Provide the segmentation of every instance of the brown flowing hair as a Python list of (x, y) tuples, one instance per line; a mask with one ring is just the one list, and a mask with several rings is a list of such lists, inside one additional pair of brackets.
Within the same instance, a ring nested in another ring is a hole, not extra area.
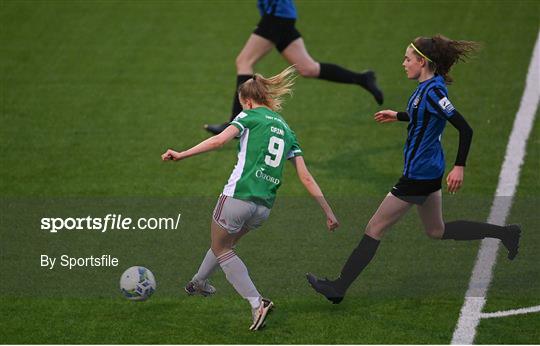
[(238, 90), (239, 98), (244, 99), (250, 99), (259, 104), (265, 105), (274, 111), (278, 111), (281, 110), (285, 95), (292, 95), (292, 90), (297, 74), (294, 65), (288, 67), (278, 74), (274, 76), (266, 78), (260, 74), (256, 73), (253, 77), (239, 86)]
[[(438, 34), (432, 37), (418, 37), (414, 39), (413, 43), (419, 51), (433, 61), (428, 61), (428, 67), (437, 74), (441, 75), (449, 85), (453, 80), (449, 73), (453, 65), (459, 61), (466, 62), (471, 56), (474, 53), (480, 49), (481, 44), (473, 41), (455, 40), (450, 39), (440, 34)], [(413, 52), (420, 57), (416, 51)]]

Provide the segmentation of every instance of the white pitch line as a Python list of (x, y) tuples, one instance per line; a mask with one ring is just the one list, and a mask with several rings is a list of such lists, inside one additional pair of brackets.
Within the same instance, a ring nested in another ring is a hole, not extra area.
[(481, 313), (480, 316), (482, 318), (490, 318), (503, 317), (522, 314), (532, 313), (536, 312), (540, 312), (540, 305), (539, 305), (537, 306), (536, 306), (511, 310), (494, 312), (488, 313)]
[[(526, 143), (531, 131), (540, 98), (540, 31), (533, 50), (533, 52), (527, 75), (525, 89), (522, 96), (519, 109), (516, 115), (506, 151), (493, 204), (487, 222), (499, 225), (504, 225), (518, 184), (520, 171), (526, 151)], [(486, 300), (486, 294), (491, 281), (500, 241), (492, 238), (482, 240), (461, 311), (452, 339), (451, 344), (473, 344), (476, 332)]]

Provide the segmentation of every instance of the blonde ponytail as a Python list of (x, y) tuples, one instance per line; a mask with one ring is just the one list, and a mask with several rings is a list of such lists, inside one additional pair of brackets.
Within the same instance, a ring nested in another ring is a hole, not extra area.
[(259, 104), (262, 104), (275, 111), (281, 110), (285, 95), (292, 95), (292, 89), (297, 75), (295, 66), (293, 65), (285, 69), (277, 75), (266, 78), (260, 74), (254, 74), (253, 78), (240, 85), (238, 91), (240, 99), (250, 99)]

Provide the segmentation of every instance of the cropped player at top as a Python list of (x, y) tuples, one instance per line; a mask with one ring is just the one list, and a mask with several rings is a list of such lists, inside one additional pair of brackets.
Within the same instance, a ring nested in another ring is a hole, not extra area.
[(191, 295), (197, 294), (208, 295), (215, 293), (216, 289), (207, 282), (214, 269), (220, 265), (228, 280), (242, 297), (250, 302), (253, 320), (249, 330), (258, 330), (263, 326), (266, 318), (273, 306), (271, 301), (262, 297), (250, 278), (246, 266), (234, 251), (234, 246), (241, 237), (249, 231), (258, 227), (268, 218), (276, 196), (277, 191), (281, 184), (283, 168), (287, 159), (291, 161), (296, 169), (300, 180), (308, 191), (317, 201), (326, 215), (328, 230), (333, 231), (339, 224), (317, 183), (308, 170), (302, 157), (303, 153), (295, 134), (280, 114), (276, 112), (281, 109), (282, 97), (291, 92), (295, 76), (295, 67), (289, 67), (276, 76), (265, 78), (258, 73), (239, 86), (238, 93), (243, 109), (223, 132), (204, 141), (188, 150), (179, 152), (169, 149), (162, 155), (162, 159), (178, 161), (205, 152), (217, 149), (235, 137), (239, 137), (239, 149), (237, 163), (214, 209), (211, 227), (211, 246), (193, 279), (185, 287), (186, 292)]
[[(353, 71), (336, 64), (326, 62), (318, 62), (309, 54), (302, 36), (296, 27), (297, 11), (293, 0), (258, 0), (257, 5), (261, 18), (255, 29), (246, 42), (236, 59), (237, 79), (237, 87), (245, 81), (250, 79), (253, 74), (254, 66), (275, 47), (281, 56), (287, 60), (289, 64), (295, 65), (300, 75), (307, 78), (314, 78), (333, 82), (360, 86), (372, 94), (378, 104), (382, 104), (384, 98), (382, 90), (377, 86), (375, 72), (370, 70), (362, 72)], [(228, 123), (222, 124), (205, 124), (205, 129), (212, 133), (217, 134), (227, 127)], [(233, 104), (231, 116), (231, 120), (241, 111), (241, 106), (235, 90), (233, 98)]]
[(400, 112), (385, 110), (375, 113), (375, 121), (382, 123), (401, 121), (408, 121), (407, 136), (404, 148), (404, 167), (401, 177), (382, 202), (366, 227), (364, 236), (345, 264), (338, 279), (332, 281), (318, 279), (311, 274), (307, 274), (308, 281), (315, 290), (334, 303), (340, 303), (348, 288), (373, 258), (383, 235), (395, 223), (415, 204), (426, 233), (429, 237), (436, 239), (476, 240), (488, 237), (500, 239), (508, 251), (508, 258), (512, 259), (517, 255), (521, 230), (518, 225), (500, 226), (481, 222), (463, 221), (443, 222), (441, 189), (445, 160), (440, 140), (446, 123), (450, 122), (459, 132), (459, 146), (454, 166), (447, 176), (448, 191), (455, 194), (463, 183), (464, 170), (473, 132), (467, 122), (449, 100), (446, 84), (452, 81), (449, 72), (451, 68), (457, 61), (466, 59), (478, 46), (476, 42), (451, 40), (441, 35), (431, 37), (418, 37), (407, 47), (403, 63), (408, 78), (419, 81), (418, 86), (409, 99), (406, 111)]

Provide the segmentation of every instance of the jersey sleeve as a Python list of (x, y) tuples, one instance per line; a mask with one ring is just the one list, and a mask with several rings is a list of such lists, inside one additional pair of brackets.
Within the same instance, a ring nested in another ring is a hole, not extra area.
[(246, 128), (251, 128), (249, 127), (253, 125), (251, 123), (251, 119), (248, 112), (242, 111), (236, 116), (231, 123), (229, 124), (235, 126), (239, 131), (239, 135), (238, 133), (237, 137), (241, 137), (243, 134)]
[(449, 99), (445, 91), (440, 88), (432, 88), (427, 94), (427, 99), (430, 106), (433, 110), (435, 112), (444, 119), (448, 119), (452, 117), (456, 112), (455, 108)]
[(293, 138), (293, 144), (290, 150), (287, 154), (286, 158), (289, 159), (290, 159), (297, 156), (303, 156), (303, 153), (301, 148), (296, 137), (296, 135), (294, 135)]
[(470, 147), (472, 141), (473, 131), (470, 126), (460, 113), (456, 110), (454, 115), (447, 120), (459, 131), (459, 143), (457, 155), (455, 163), (456, 166), (465, 166)]

